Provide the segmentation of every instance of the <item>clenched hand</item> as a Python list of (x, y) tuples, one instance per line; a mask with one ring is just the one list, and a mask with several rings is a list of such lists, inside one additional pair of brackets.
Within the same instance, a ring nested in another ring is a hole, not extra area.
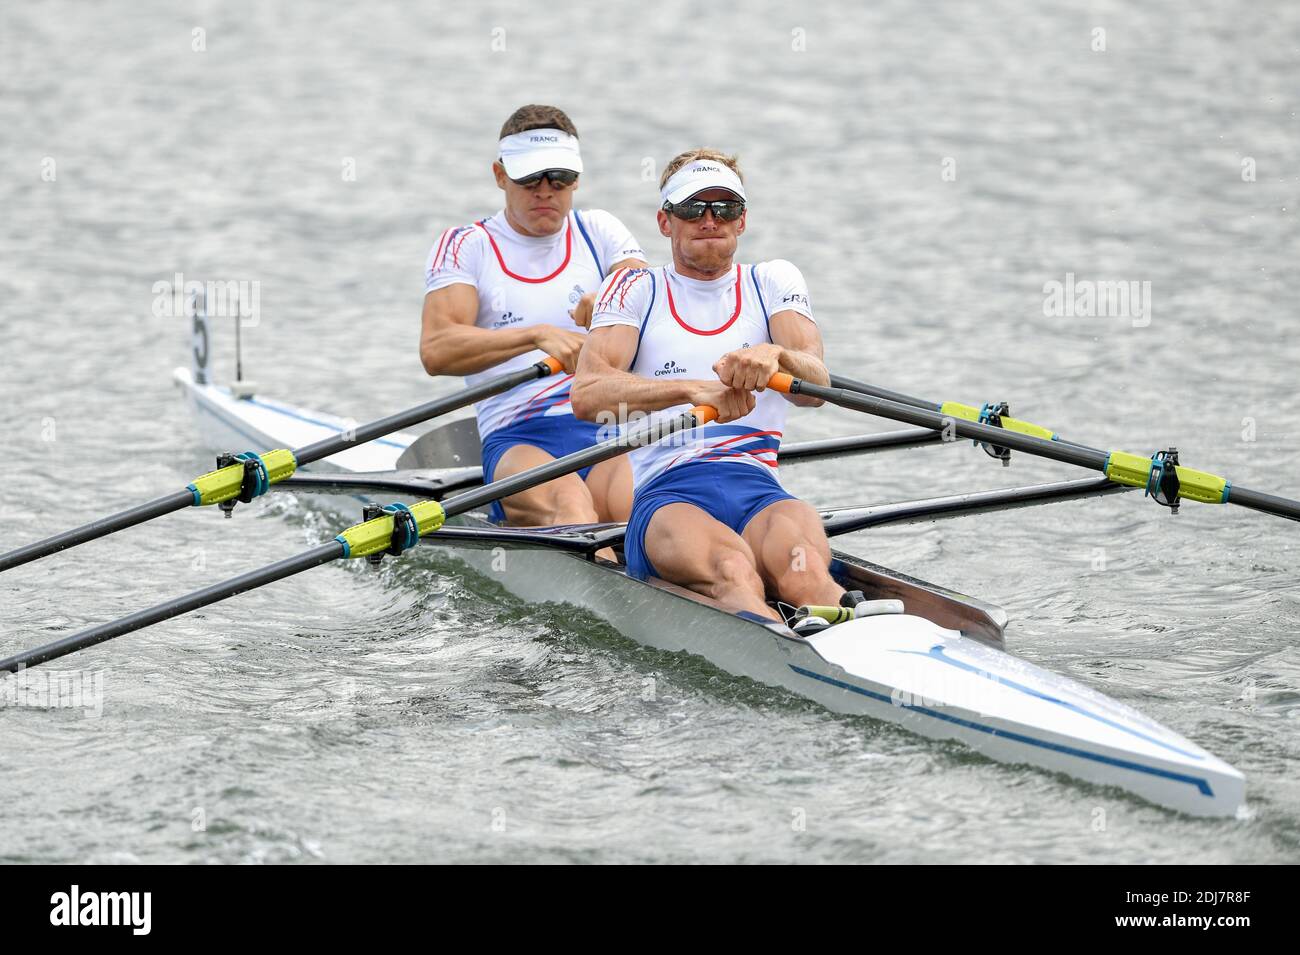
[(748, 391), (763, 391), (771, 377), (780, 371), (781, 347), (771, 343), (762, 343), (755, 346), (726, 353), (712, 366), (721, 383), (733, 389)]

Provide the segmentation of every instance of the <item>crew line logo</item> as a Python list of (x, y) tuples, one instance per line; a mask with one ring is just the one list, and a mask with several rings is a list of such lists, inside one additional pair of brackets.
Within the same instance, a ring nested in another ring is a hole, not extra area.
[(662, 368), (654, 370), (654, 376), (659, 377), (683, 374), (687, 373), (687, 369), (682, 366), (677, 365), (675, 361), (670, 360), (664, 364)]
[(98, 892), (80, 893), (78, 885), (73, 884), (69, 893), (59, 892), (51, 896), (52, 909), (49, 922), (55, 926), (131, 926), (134, 935), (148, 935), (151, 930), (151, 892)]

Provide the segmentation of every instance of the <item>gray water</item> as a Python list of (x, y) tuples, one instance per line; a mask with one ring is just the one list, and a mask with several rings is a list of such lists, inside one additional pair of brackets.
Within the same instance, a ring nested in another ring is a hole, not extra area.
[[(579, 203), (614, 210), (663, 262), (668, 251), (652, 225), (657, 171), (675, 152), (704, 142), (738, 152), (752, 189), (744, 259), (791, 258), (807, 275), (834, 369), (935, 399), (1010, 400), (1014, 411), (1086, 443), (1141, 452), (1177, 445), (1185, 461), (1252, 487), (1300, 497), (1296, 412), (1300, 10), (1294, 3), (780, 4), (711, 8), (671, 1), (647, 7), (403, 4), (5, 4), (0, 21), (0, 539), (7, 548), (182, 486), (210, 464), (169, 376), (186, 358), (186, 321), (154, 315), (154, 284), (174, 277), (259, 282), (260, 322), (244, 332), (245, 373), (266, 393), (366, 420), (457, 387), (425, 377), (416, 357), (424, 255), (437, 232), (498, 208), (488, 168), (499, 123), (522, 102), (555, 102), (576, 119), (588, 158)], [(625, 641), (611, 627), (562, 607), (527, 607), (424, 553), (381, 569), (325, 568), (60, 661), (46, 671), (84, 679), (103, 709), (6, 705), (0, 713), (0, 860), (15, 862), (729, 861), (734, 862), (1268, 862), (1300, 860), (1300, 668), (1296, 525), (1239, 509), (1186, 505), (1176, 518), (1135, 494), (849, 536), (841, 547), (1009, 608), (1013, 651), (1142, 709), (1244, 771), (1250, 809), (1240, 820), (1188, 820), (1116, 792), (986, 760), (872, 721), (836, 717), (806, 702)], [(223, 520), (209, 510), (184, 513), (0, 576), (2, 650), (35, 645), (300, 550), (352, 519), (282, 495)], [(789, 488), (825, 506), (894, 500), (1080, 475), (1022, 455), (1005, 471), (966, 444), (784, 469)], [(1143, 317), (1046, 317), (1044, 283), (1076, 280), (1152, 283)], [(894, 426), (825, 408), (791, 414), (788, 441)], [(218, 372), (231, 374), (229, 334), (218, 344)]]

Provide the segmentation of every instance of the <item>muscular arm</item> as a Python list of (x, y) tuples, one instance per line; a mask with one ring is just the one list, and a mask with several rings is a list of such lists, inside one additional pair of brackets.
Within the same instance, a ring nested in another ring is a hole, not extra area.
[(727, 388), (717, 381), (654, 379), (632, 373), (628, 370), (637, 349), (638, 329), (627, 324), (599, 327), (590, 333), (582, 350), (570, 396), (575, 416), (587, 420), (610, 419), (622, 421), (632, 412), (648, 413), (684, 403), (711, 405), (719, 410), (719, 422), (725, 422), (747, 414), (753, 407), (753, 395)]
[(688, 401), (684, 381), (650, 379), (630, 372), (629, 368), (637, 348), (638, 330), (630, 325), (614, 325), (598, 328), (590, 333), (580, 356), (570, 395), (575, 416), (587, 420), (594, 420), (601, 415), (617, 415), (621, 410), (647, 412), (659, 410)]
[(476, 326), (479, 302), (477, 290), (472, 285), (456, 283), (426, 294), (422, 315), (422, 330), (420, 342), (420, 358), (427, 373), (431, 375), (468, 375), (483, 371), (517, 356), (540, 348), (565, 363), (569, 371), (581, 344), (581, 335), (549, 325), (500, 329), (484, 329)]
[[(795, 377), (818, 385), (829, 386), (830, 376), (823, 359), (824, 350), (820, 332), (815, 322), (795, 310), (786, 310), (771, 316), (769, 327), (773, 343), (782, 349), (778, 361), (781, 370)], [(802, 406), (820, 406), (824, 401), (802, 395), (783, 395), (791, 403)]]

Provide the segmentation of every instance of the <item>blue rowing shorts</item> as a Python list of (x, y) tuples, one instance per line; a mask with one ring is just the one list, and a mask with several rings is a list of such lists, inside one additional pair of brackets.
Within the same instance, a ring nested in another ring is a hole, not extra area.
[[(507, 426), (491, 433), (482, 443), (481, 458), (485, 482), (494, 480), (496, 468), (502, 456), (515, 445), (528, 445), (539, 448), (557, 459), (592, 446), (605, 437), (600, 431), (602, 425), (578, 419), (572, 415), (539, 415)], [(488, 516), (491, 521), (499, 524), (505, 521), (506, 515), (499, 501), (493, 501), (489, 508)], [(591, 469), (587, 467), (577, 471), (578, 476), (585, 481)]]
[(740, 535), (751, 519), (768, 506), (779, 501), (796, 499), (780, 485), (773, 469), (745, 464), (707, 461), (689, 463), (671, 468), (638, 490), (635, 495), (624, 542), (625, 557), (630, 575), (640, 579), (658, 575), (646, 554), (645, 534), (654, 512), (668, 504), (683, 502), (698, 506)]

